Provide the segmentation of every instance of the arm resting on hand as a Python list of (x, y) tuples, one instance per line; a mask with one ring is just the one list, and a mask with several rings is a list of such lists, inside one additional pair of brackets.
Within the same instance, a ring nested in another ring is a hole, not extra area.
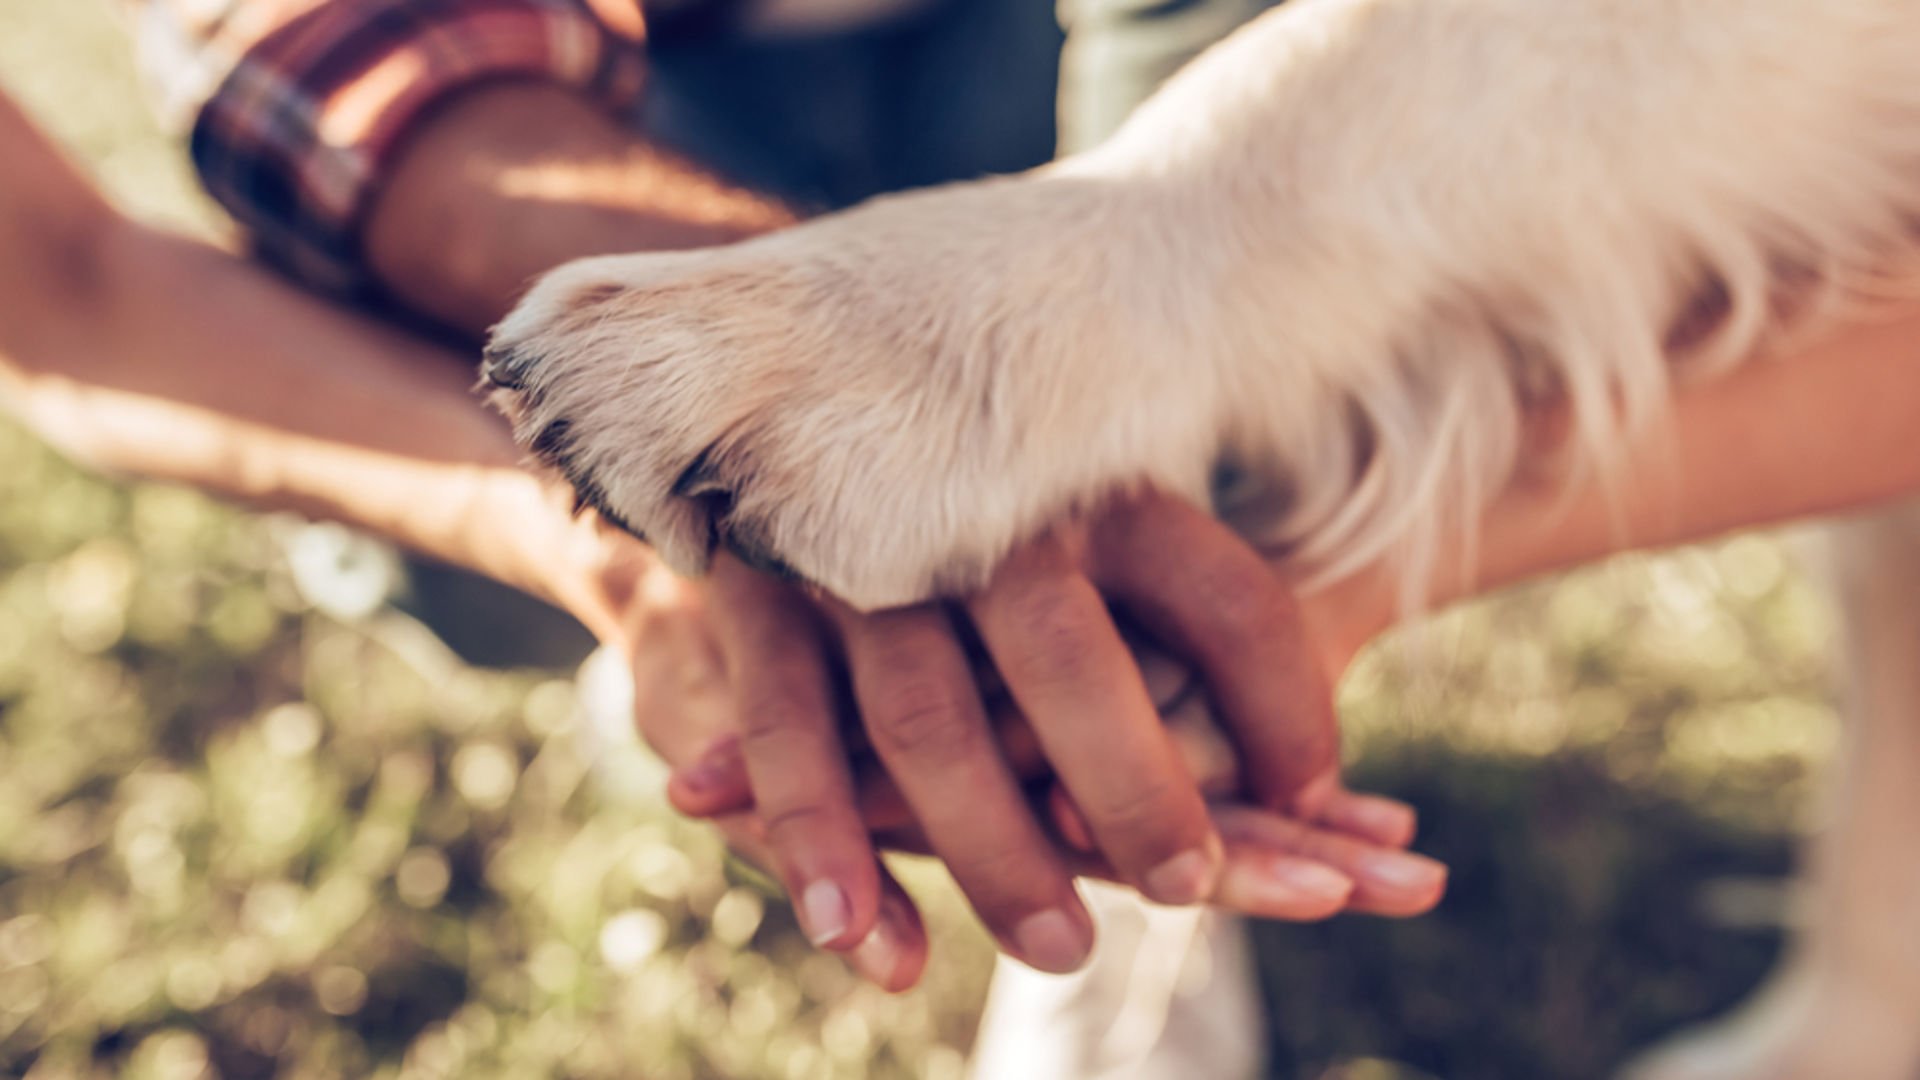
[(370, 207), (364, 248), (376, 279), (410, 306), (475, 337), (503, 315), (534, 277), (569, 260), (599, 254), (699, 247), (727, 243), (791, 223), (794, 217), (775, 200), (733, 187), (634, 133), (589, 100), (566, 87), (524, 81), (477, 88), (455, 98), (414, 130)]
[[(1870, 506), (1920, 492), (1920, 302), (1906, 302), (1869, 321), (1848, 325), (1789, 355), (1750, 364), (1721, 379), (1679, 391), (1668, 428), (1634, 446), (1612, 489), (1593, 479), (1570, 491), (1554, 477), (1522, 477), (1503, 492), (1483, 518), (1472, 578), (1443, 578), (1435, 601), (1448, 602), (1625, 550), (1658, 548), (1704, 539), (1742, 528), (1770, 525)], [(1302, 601), (1305, 612), (1336, 676), (1360, 645), (1396, 620), (1396, 593), (1387, 575), (1377, 571), (1351, 578)]]
[(95, 467), (184, 482), (260, 505), (294, 509), (370, 529), (426, 554), (483, 572), (559, 604), (603, 634), (614, 631), (616, 599), (604, 594), (608, 559), (644, 557), (637, 544), (609, 543), (589, 519), (570, 518), (564, 492), (517, 467), (520, 456), (501, 420), (476, 405), (469, 366), (445, 350), (312, 298), (235, 256), (198, 242), (136, 226), (113, 212), (10, 104), (0, 98), (0, 156), (12, 164), (0, 183), (0, 370), (9, 407), (56, 445)]

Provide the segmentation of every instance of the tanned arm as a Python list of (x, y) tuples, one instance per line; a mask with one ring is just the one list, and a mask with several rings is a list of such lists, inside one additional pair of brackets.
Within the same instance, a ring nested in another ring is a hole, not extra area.
[(363, 237), (369, 266), (378, 280), (408, 305), (476, 338), (503, 314), (535, 276), (570, 259), (606, 253), (689, 248), (726, 243), (789, 224), (795, 217), (776, 200), (733, 186), (631, 131), (592, 102), (565, 86), (517, 81), (471, 89), (435, 112), (412, 134), (370, 208)]
[(131, 223), (119, 214), (0, 96), (0, 154), (10, 165), (0, 184), (0, 385), (6, 404), (53, 444), (97, 468), (185, 482), (259, 505), (293, 509), (370, 529), (429, 555), (491, 575), (564, 607), (605, 637), (618, 633), (625, 583), (650, 559), (640, 544), (570, 516), (567, 492), (526, 472), (502, 422), (473, 400), (471, 369), (461, 358), (413, 337), (316, 300), (229, 252)]
[[(1920, 303), (1905, 302), (1787, 356), (1744, 366), (1729, 376), (1679, 392), (1668, 428), (1636, 446), (1610, 488), (1593, 479), (1570, 491), (1551, 472), (1514, 481), (1484, 516), (1471, 577), (1443, 577), (1435, 601), (1444, 603), (1625, 550), (1668, 547), (1733, 531), (1860, 509), (1920, 491)], [(1359, 646), (1397, 619), (1394, 591), (1383, 574), (1364, 574), (1303, 601), (1304, 610), (1327, 649), (1327, 660), (1336, 675)]]

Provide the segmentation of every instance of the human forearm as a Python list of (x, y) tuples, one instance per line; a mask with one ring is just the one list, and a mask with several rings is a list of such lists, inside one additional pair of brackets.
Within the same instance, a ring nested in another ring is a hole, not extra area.
[[(1642, 439), (1609, 489), (1594, 477), (1570, 492), (1550, 476), (1515, 480), (1485, 513), (1471, 576), (1442, 575), (1434, 601), (1446, 602), (1621, 551), (1662, 547), (1704, 539), (1739, 528), (1761, 526), (1867, 506), (1920, 490), (1920, 304), (1906, 304), (1873, 320), (1850, 326), (1788, 356), (1746, 366), (1724, 378), (1679, 392), (1663, 438)], [(1343, 645), (1331, 651), (1341, 669), (1352, 650), (1393, 622), (1398, 613), (1388, 576), (1375, 571), (1340, 583), (1305, 600), (1306, 616), (1325, 640)]]
[(292, 509), (370, 529), (431, 556), (473, 568), (555, 602), (606, 634), (615, 628), (617, 598), (608, 594), (607, 558), (620, 550), (565, 513), (564, 494), (517, 467), (518, 454), (498, 419), (476, 405), (464, 362), (419, 340), (316, 301), (226, 252), (118, 221), (94, 234), (98, 249), (79, 257), (98, 269), (88, 290), (32, 313), (14, 312), (0, 332), (9, 406), (52, 442), (94, 467), (183, 482), (259, 505)]
[(366, 255), (377, 278), (408, 305), (475, 336), (501, 316), (533, 277), (568, 260), (602, 253), (697, 247), (729, 242), (787, 224), (793, 218), (777, 201), (732, 186), (635, 134), (591, 102), (565, 87), (521, 81), (467, 91), (428, 119), (410, 139), (369, 211), (365, 236)]
[(1734, 529), (1860, 508), (1920, 490), (1920, 305), (1853, 327), (1795, 355), (1749, 366), (1724, 380), (1681, 392), (1668, 443), (1646, 439), (1636, 447), (1615, 508), (1594, 482), (1560, 515), (1557, 491), (1519, 486), (1504, 496), (1487, 523), (1490, 558), (1480, 573), (1490, 586), (1574, 564), (1613, 550), (1663, 546), (1705, 538)]

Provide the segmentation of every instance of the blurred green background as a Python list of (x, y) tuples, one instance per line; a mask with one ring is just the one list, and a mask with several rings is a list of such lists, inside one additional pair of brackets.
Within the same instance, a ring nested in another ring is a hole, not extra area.
[[(178, 488), (119, 484), (78, 472), (13, 426), (0, 427), (0, 1073), (35, 1077), (958, 1077), (991, 957), (936, 871), (910, 879), (933, 909), (940, 941), (927, 988), (897, 999), (878, 994), (805, 946), (783, 904), (657, 801), (658, 776), (639, 751), (589, 751), (571, 724), (574, 691), (564, 672), (493, 672), (466, 667), (396, 611), (343, 622), (311, 609), (292, 586), (283, 552), (294, 523), (240, 513)], [(1455, 867), (1451, 895), (1437, 914), (1404, 925), (1359, 919), (1258, 931), (1278, 1076), (1594, 1077), (1655, 1035), (1736, 1001), (1768, 968), (1793, 904), (1784, 877), (1837, 730), (1827, 686), (1832, 615), (1778, 542), (1750, 538), (1658, 559), (1632, 558), (1453, 613), (1363, 659), (1343, 690), (1359, 780), (1413, 800), (1425, 815), (1421, 847)], [(220, 230), (181, 156), (141, 106), (128, 45), (106, 0), (0, 0), (0, 81), (133, 214), (211, 236)]]

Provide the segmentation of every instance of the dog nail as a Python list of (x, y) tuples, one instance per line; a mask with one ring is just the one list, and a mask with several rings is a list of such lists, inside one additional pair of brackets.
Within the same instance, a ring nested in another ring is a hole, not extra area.
[(540, 430), (529, 444), (530, 451), (544, 460), (555, 461), (562, 459), (570, 443), (571, 425), (570, 420), (560, 419), (550, 423)]
[(535, 359), (523, 350), (509, 346), (490, 345), (483, 354), (482, 377), (489, 383), (497, 387), (513, 390), (525, 389), (526, 377)]
[(678, 497), (692, 497), (709, 494), (726, 494), (719, 486), (718, 471), (713, 459), (714, 446), (709, 446), (701, 451), (681, 473), (672, 486), (672, 494)]

